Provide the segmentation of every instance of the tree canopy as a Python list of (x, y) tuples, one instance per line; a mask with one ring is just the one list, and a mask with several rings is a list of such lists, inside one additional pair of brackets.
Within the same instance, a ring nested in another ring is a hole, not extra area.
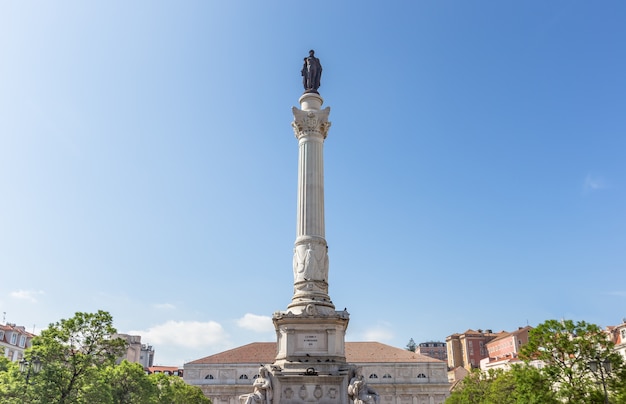
[(608, 335), (599, 326), (582, 321), (576, 322), (569, 320), (547, 320), (530, 331), (528, 343), (522, 346), (519, 357), (526, 362), (522, 365), (514, 365), (509, 371), (493, 370), (486, 372), (475, 370), (455, 386), (446, 404), (479, 404), (538, 403), (547, 404), (563, 402), (593, 404), (605, 403), (605, 390), (610, 402), (626, 402), (626, 370), (622, 356), (613, 349), (614, 345)]
[[(543, 362), (543, 374), (557, 387), (558, 397), (570, 402), (590, 402), (602, 387), (603, 377), (605, 383), (616, 386), (618, 382), (616, 377), (623, 367), (622, 357), (614, 351), (614, 345), (607, 335), (599, 326), (583, 321), (575, 322), (571, 320), (547, 320), (530, 331), (528, 344), (522, 347), (520, 357), (526, 361), (537, 360)], [(605, 369), (593, 371), (590, 364), (594, 362), (608, 362), (612, 364), (612, 368), (610, 372)]]
[(25, 359), (31, 363), (37, 358), (43, 365), (40, 372), (24, 375), (15, 363), (0, 358), (0, 401), (4, 404), (32, 403), (53, 404), (171, 404), (177, 403), (204, 404), (211, 403), (198, 387), (187, 385), (180, 377), (157, 374), (148, 375), (140, 364), (123, 361), (116, 365), (126, 348), (126, 340), (112, 337), (116, 332), (111, 314), (102, 310), (95, 313), (76, 313), (71, 319), (64, 319), (52, 324), (33, 340), (32, 347), (26, 350)]

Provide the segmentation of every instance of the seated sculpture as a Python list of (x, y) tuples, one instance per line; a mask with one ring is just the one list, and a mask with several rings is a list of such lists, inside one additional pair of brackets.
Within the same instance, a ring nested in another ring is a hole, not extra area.
[(269, 373), (265, 367), (259, 367), (259, 376), (255, 380), (253, 384), (253, 392), (248, 394), (241, 395), (239, 396), (240, 404), (271, 404), (272, 398), (272, 387)]
[(379, 404), (379, 397), (378, 393), (367, 384), (362, 374), (361, 368), (357, 368), (354, 377), (350, 381), (348, 388), (348, 395), (354, 404)]

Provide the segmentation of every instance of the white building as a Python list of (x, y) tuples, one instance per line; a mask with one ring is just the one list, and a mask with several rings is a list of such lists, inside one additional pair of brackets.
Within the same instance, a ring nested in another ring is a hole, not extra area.
[(18, 361), (23, 358), (25, 349), (30, 347), (32, 339), (35, 335), (26, 331), (25, 327), (10, 323), (5, 324), (7, 325), (0, 325), (0, 347), (2, 350), (2, 355), (8, 358), (12, 361)]
[[(380, 397), (380, 404), (441, 404), (448, 397), (450, 385), (447, 378), (447, 367), (445, 362), (402, 349), (376, 342), (345, 342), (346, 362), (360, 367), (370, 387), (377, 391)], [(273, 364), (277, 351), (276, 342), (256, 342), (190, 362), (184, 365), (184, 379), (188, 384), (200, 387), (206, 396), (210, 398), (214, 404), (239, 404), (238, 396), (252, 392), (252, 383), (258, 375), (259, 365)], [(313, 360), (305, 365), (314, 368), (317, 364)], [(279, 397), (274, 396), (274, 402), (279, 402)]]

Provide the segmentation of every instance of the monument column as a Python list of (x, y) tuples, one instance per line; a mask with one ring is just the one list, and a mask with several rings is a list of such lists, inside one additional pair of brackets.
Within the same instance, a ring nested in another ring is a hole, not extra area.
[(293, 257), (294, 291), (292, 302), (288, 307), (295, 312), (302, 312), (310, 303), (321, 309), (328, 308), (334, 310), (334, 306), (328, 295), (328, 271), (329, 267), (328, 248), (325, 238), (323, 145), (331, 124), (328, 120), (330, 108), (320, 109), (324, 99), (318, 94), (311, 91), (300, 97), (301, 110), (293, 106), (294, 120), (292, 124), (299, 148), (297, 213), (296, 238)]
[(311, 49), (302, 69), (305, 92), (299, 99), (300, 108), (292, 107), (294, 119), (292, 125), (298, 144), (298, 179), (296, 237), (293, 254), (294, 293), (286, 311), (276, 311), (272, 317), (277, 337), (277, 352), (274, 363), (270, 366), (274, 393), (274, 404), (303, 404), (315, 402), (327, 404), (347, 404), (349, 376), (352, 368), (346, 363), (345, 336), (350, 314), (345, 310), (337, 312), (328, 294), (328, 276), (329, 270), (328, 249), (325, 237), (324, 204), (324, 180), (323, 147), (331, 124), (328, 120), (330, 108), (322, 109), (323, 100), (317, 91), (321, 75), (321, 65)]

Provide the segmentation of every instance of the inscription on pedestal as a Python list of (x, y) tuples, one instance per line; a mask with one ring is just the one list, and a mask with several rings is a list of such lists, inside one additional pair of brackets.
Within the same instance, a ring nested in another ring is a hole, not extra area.
[(312, 332), (306, 332), (299, 335), (297, 339), (297, 350), (306, 351), (325, 351), (327, 348), (327, 339), (325, 334), (320, 334)]
[(310, 335), (305, 335), (304, 338), (304, 347), (307, 348), (317, 348), (318, 344), (318, 336), (314, 334)]

